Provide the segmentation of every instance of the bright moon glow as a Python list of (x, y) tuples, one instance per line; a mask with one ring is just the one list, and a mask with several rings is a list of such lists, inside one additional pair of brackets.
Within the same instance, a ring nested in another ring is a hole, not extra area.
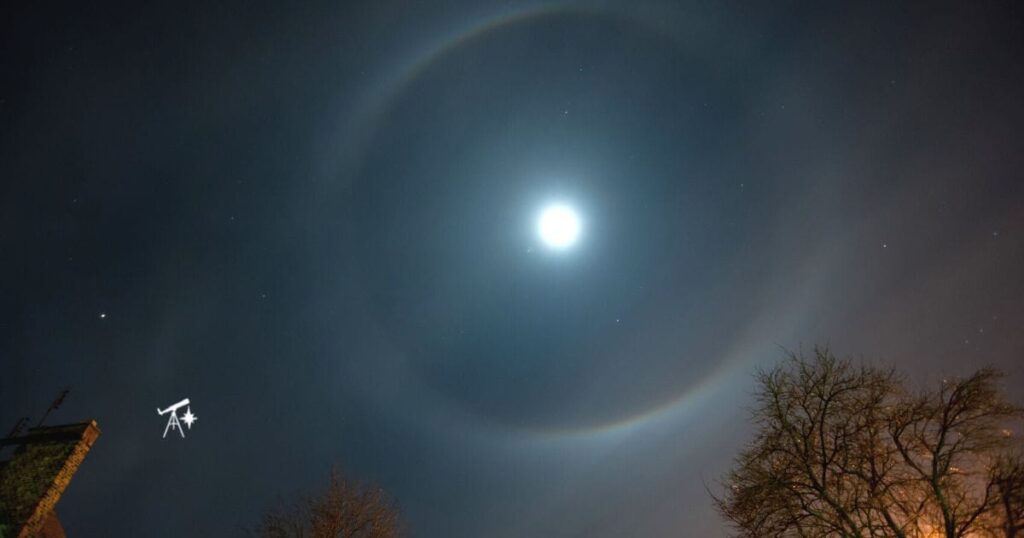
[(580, 232), (580, 219), (573, 209), (564, 205), (553, 205), (544, 209), (539, 217), (537, 230), (541, 238), (546, 245), (555, 249), (564, 249), (576, 242)]

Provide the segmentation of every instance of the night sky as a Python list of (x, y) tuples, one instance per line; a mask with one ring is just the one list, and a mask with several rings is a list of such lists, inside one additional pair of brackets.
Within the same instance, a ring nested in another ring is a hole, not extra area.
[[(61, 387), (73, 388), (50, 424), (96, 418), (103, 433), (57, 508), (69, 536), (232, 536), (278, 499), (325, 484), (332, 465), (392, 492), (413, 535), (427, 538), (726, 536), (707, 494), (754, 430), (747, 420), (755, 368), (775, 364), (786, 350), (828, 343), (837, 354), (895, 367), (919, 384), (991, 364), (1007, 372), (1007, 392), (1021, 404), (1024, 352), (1024, 7), (1013, 2), (899, 3), (698, 2), (694, 3), (397, 2), (388, 0), (299, 6), (213, 3), (116, 6), (30, 2), (3, 11), (0, 41), (0, 434), (24, 414), (37, 420)], [(541, 209), (554, 201), (574, 207), (583, 225), (577, 242), (561, 251), (544, 246), (534, 228)], [(160, 436), (167, 420), (154, 411), (187, 396), (198, 419), (185, 438)]]

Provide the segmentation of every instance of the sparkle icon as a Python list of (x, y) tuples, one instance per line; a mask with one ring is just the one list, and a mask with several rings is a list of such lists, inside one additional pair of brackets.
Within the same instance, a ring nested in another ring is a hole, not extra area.
[(193, 424), (193, 423), (197, 421), (198, 417), (191, 412), (190, 406), (186, 409), (186, 413), (182, 415), (181, 419), (186, 425), (190, 430)]

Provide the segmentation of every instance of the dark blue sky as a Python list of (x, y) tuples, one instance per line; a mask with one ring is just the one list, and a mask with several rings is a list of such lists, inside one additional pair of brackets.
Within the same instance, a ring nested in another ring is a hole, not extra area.
[[(774, 364), (786, 349), (829, 343), (836, 353), (896, 367), (920, 384), (990, 364), (1005, 370), (1011, 395), (1024, 383), (1024, 98), (1024, 10), (1010, 2), (872, 3), (398, 2), (126, 6), (32, 4), (6, 13), (0, 32), (0, 359), (0, 426), (43, 411), (60, 387), (74, 388), (53, 422), (97, 418), (103, 434), (57, 509), (70, 536), (223, 536), (251, 523), (276, 499), (323, 483), (332, 464), (393, 492), (415, 537), (612, 537), (725, 536), (704, 488), (722, 474), (752, 429), (746, 419), (755, 367)], [(579, 244), (561, 253), (542, 248), (532, 226), (539, 210), (552, 199), (572, 203), (586, 222)], [(200, 420), (185, 439), (160, 438), (165, 420), (153, 411), (186, 397)]]

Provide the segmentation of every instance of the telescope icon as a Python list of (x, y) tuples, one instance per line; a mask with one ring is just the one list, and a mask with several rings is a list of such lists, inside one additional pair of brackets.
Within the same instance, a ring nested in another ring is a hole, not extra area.
[[(190, 400), (186, 398), (162, 410), (157, 406), (157, 411), (158, 415), (164, 415), (170, 413), (169, 419), (162, 438), (165, 438), (169, 430), (177, 429), (183, 439), (185, 435), (177, 416), (176, 412), (179, 408), (190, 404)], [(186, 423), (189, 419), (186, 415)], [(190, 415), (190, 409), (188, 413)]]

